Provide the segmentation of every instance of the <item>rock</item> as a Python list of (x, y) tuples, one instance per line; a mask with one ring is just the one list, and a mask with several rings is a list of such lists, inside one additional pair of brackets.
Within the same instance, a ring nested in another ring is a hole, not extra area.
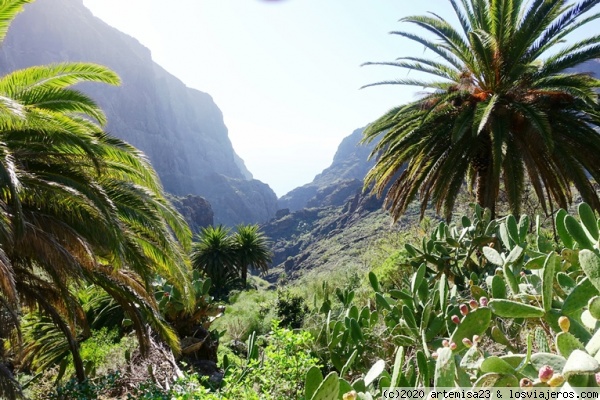
[(289, 208), (292, 212), (307, 207), (340, 206), (362, 189), (362, 183), (365, 176), (374, 163), (368, 159), (374, 144), (364, 145), (360, 144), (364, 128), (356, 129), (351, 135), (342, 140), (334, 157), (332, 164), (321, 173), (317, 175), (311, 183), (296, 188), (280, 198), (278, 202), (280, 208)]
[(280, 209), (276, 212), (275, 217), (275, 219), (280, 219), (290, 214), (290, 210), (287, 208), (283, 209)]
[(200, 233), (201, 228), (210, 226), (214, 224), (214, 213), (210, 204), (207, 200), (200, 196), (189, 195), (185, 197), (170, 197), (169, 199), (185, 219), (188, 224), (194, 233)]

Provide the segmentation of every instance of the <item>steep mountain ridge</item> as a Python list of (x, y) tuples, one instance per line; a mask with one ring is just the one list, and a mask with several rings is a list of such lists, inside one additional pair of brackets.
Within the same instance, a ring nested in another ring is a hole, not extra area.
[(343, 139), (338, 148), (330, 166), (317, 175), (312, 182), (294, 189), (283, 196), (278, 200), (279, 208), (294, 211), (307, 207), (313, 207), (333, 205), (340, 206), (362, 190), (364, 177), (373, 164), (373, 160), (367, 160), (375, 144), (360, 145), (364, 127), (355, 130), (352, 134)]
[[(294, 189), (279, 199), (280, 209), (272, 220), (262, 226), (267, 236), (273, 238), (273, 268), (267, 278), (274, 283), (277, 279), (293, 280), (298, 279), (309, 271), (316, 273), (337, 268), (364, 268), (358, 255), (379, 239), (418, 220), (420, 212), (418, 207), (409, 207), (406, 214), (397, 224), (393, 225), (388, 213), (382, 209), (383, 200), (362, 193), (364, 176), (374, 164), (374, 160), (367, 160), (375, 144), (364, 145), (360, 144), (365, 127), (356, 130), (341, 142), (331, 165), (320, 174), (310, 183)], [(587, 73), (600, 77), (600, 59), (577, 67), (577, 71)], [(428, 215), (434, 217), (432, 210)]]
[(262, 226), (264, 233), (273, 240), (273, 268), (266, 279), (274, 282), (284, 276), (287, 281), (299, 278), (307, 270), (319, 271), (337, 268), (342, 262), (345, 268), (360, 268), (360, 260), (354, 256), (375, 240), (398, 228), (391, 225), (391, 219), (382, 208), (382, 200), (362, 193), (364, 177), (374, 162), (367, 159), (375, 144), (364, 145), (360, 144), (364, 128), (359, 128), (342, 140), (330, 165), (311, 182), (295, 189), (278, 200), (280, 208), (275, 217)]
[(83, 4), (83, 0), (38, 0), (26, 6), (25, 11), (15, 19), (0, 52), (0, 70), (3, 74), (27, 66), (67, 61), (80, 61), (93, 62), (108, 66), (120, 75), (123, 83), (118, 87), (89, 84), (80, 87), (101, 105), (108, 117), (107, 131), (127, 141), (145, 152), (157, 171), (166, 190), (180, 196), (191, 194), (203, 196), (211, 203), (216, 223), (234, 225), (239, 223), (262, 222), (272, 217), (277, 209), (277, 197), (267, 184), (254, 180), (233, 148), (220, 110), (208, 94), (187, 87), (178, 79), (152, 61), (151, 52), (135, 39), (113, 28), (94, 16)]

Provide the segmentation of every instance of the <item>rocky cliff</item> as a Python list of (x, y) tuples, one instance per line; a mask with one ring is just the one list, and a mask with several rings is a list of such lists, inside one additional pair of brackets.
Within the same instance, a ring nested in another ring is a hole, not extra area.
[(316, 176), (312, 182), (297, 188), (291, 191), (279, 199), (279, 208), (294, 211), (307, 207), (315, 207), (335, 205), (339, 206), (343, 204), (362, 190), (364, 177), (373, 164), (373, 160), (369, 162), (368, 157), (372, 150), (374, 144), (364, 145), (360, 144), (364, 127), (356, 130), (350, 135), (343, 139), (337, 150), (331, 165)]
[(342, 141), (338, 148), (331, 165), (316, 176), (312, 182), (295, 189), (279, 199), (280, 209), (272, 220), (262, 226), (264, 233), (273, 240), (273, 268), (267, 278), (273, 282), (283, 277), (294, 280), (303, 275), (306, 270), (326, 270), (339, 267), (343, 263), (345, 267), (354, 266), (361, 263), (349, 249), (362, 249), (368, 247), (370, 243), (394, 229), (386, 212), (382, 210), (382, 200), (363, 194), (363, 178), (374, 163), (367, 159), (374, 145), (360, 145), (364, 128), (356, 130)]
[[(239, 223), (262, 222), (274, 215), (277, 208), (276, 194), (266, 185), (254, 179), (234, 151), (221, 112), (210, 95), (187, 87), (178, 79), (153, 62), (150, 51), (133, 38), (116, 30), (94, 16), (83, 4), (82, 0), (38, 0), (26, 6), (25, 11), (16, 18), (0, 51), (0, 69), (2, 73), (27, 66), (66, 61), (86, 61), (106, 65), (118, 73), (123, 81), (121, 87), (108, 87), (100, 85), (87, 85), (81, 89), (90, 94), (104, 108), (109, 120), (107, 131), (129, 142), (146, 153), (157, 171), (167, 191), (176, 195), (202, 195), (212, 204), (215, 222), (230, 225)], [(223, 193), (235, 193), (235, 200), (223, 202)]]
[(210, 204), (207, 200), (200, 196), (188, 195), (184, 197), (169, 196), (169, 199), (179, 212), (184, 218), (195, 234), (200, 232), (202, 228), (210, 226), (214, 224), (214, 213)]

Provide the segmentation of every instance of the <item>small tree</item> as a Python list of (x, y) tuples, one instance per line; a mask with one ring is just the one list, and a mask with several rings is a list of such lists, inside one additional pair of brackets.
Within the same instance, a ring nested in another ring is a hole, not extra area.
[(191, 259), (193, 267), (203, 272), (212, 282), (211, 294), (216, 297), (222, 297), (227, 295), (229, 291), (235, 288), (241, 287), (241, 283), (236, 266), (237, 258), (237, 250), (233, 237), (229, 234), (230, 230), (220, 225), (215, 227), (211, 226), (202, 229), (198, 237), (199, 241), (193, 245)]
[(236, 248), (236, 264), (239, 270), (243, 286), (246, 287), (247, 281), (248, 268), (262, 273), (266, 273), (270, 264), (272, 255), (269, 249), (270, 245), (267, 239), (259, 229), (258, 225), (238, 225), (236, 234), (233, 236)]

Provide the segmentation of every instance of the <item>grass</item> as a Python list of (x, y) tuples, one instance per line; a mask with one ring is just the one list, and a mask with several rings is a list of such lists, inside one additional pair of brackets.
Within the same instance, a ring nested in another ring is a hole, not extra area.
[(233, 294), (230, 298), (230, 304), (226, 306), (226, 313), (212, 324), (211, 328), (223, 332), (222, 343), (227, 343), (234, 340), (246, 341), (250, 334), (255, 331), (259, 334), (263, 334), (269, 331), (271, 326), (271, 322), (275, 316), (274, 306), (277, 296), (277, 292), (270, 290), (253, 290), (245, 292), (240, 292)]

